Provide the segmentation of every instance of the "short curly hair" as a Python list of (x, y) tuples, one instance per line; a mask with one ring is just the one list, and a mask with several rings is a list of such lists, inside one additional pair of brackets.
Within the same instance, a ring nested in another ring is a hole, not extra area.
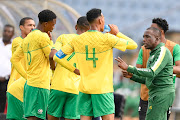
[(164, 32), (165, 34), (168, 29), (169, 31), (169, 25), (165, 19), (159, 18), (154, 18), (152, 21), (152, 23), (154, 23), (158, 25), (163, 31), (164, 29)]
[(94, 8), (90, 10), (89, 10), (86, 15), (88, 22), (91, 23), (97, 18), (100, 16), (101, 16), (101, 9)]
[(51, 21), (54, 19), (56, 19), (56, 14), (52, 11), (47, 9), (42, 11), (38, 14), (39, 22), (41, 23)]

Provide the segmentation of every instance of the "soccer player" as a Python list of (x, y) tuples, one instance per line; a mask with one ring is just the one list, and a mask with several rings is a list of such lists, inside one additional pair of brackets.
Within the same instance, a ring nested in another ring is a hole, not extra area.
[[(161, 42), (165, 43), (165, 47), (167, 47), (171, 53), (173, 57), (173, 63), (176, 65), (173, 68), (173, 73), (176, 74), (180, 74), (180, 46), (177, 44), (165, 38), (165, 34), (166, 32), (169, 28), (168, 24), (166, 20), (161, 18), (154, 18), (152, 21), (151, 27), (153, 27), (158, 28), (161, 32)], [(148, 100), (149, 96), (148, 93), (148, 89), (145, 84), (141, 84), (141, 94), (139, 106), (139, 119), (141, 120), (145, 120), (146, 113), (148, 105)], [(146, 47), (142, 46), (141, 50), (140, 50), (138, 58), (136, 67), (141, 68), (146, 68), (147, 61), (149, 57), (150, 50), (144, 48)], [(175, 81), (176, 77), (174, 76), (173, 81), (175, 85)], [(167, 113), (168, 117), (166, 118), (169, 118), (170, 114), (169, 114), (170, 112)]]
[[(80, 117), (77, 113), (77, 101), (79, 92), (78, 88), (79, 84), (80, 76), (73, 73), (68, 70), (60, 65), (61, 64), (57, 64), (53, 77), (51, 84), (50, 96), (48, 106), (48, 119), (51, 120), (58, 120), (59, 117), (64, 117), (65, 119), (66, 120), (73, 119), (77, 119)], [(61, 47), (69, 43), (71, 39), (89, 30), (89, 24), (86, 18), (87, 17), (80, 17), (77, 21), (75, 28), (77, 30), (77, 34), (64, 34), (59, 36), (54, 46), (51, 51), (50, 55), (50, 59), (52, 60), (55, 53), (61, 49)], [(72, 55), (67, 55), (65, 58), (70, 64), (75, 66), (76, 68), (76, 60), (75, 53), (70, 54)]]
[[(56, 17), (55, 13), (49, 10), (43, 10), (38, 14), (39, 22), (37, 28), (33, 30), (27, 36), (23, 41), (21, 45), (12, 56), (11, 61), (14, 67), (19, 73), (19, 74), (27, 80), (27, 84), (25, 84), (24, 93), (24, 111), (25, 117), (29, 120), (45, 119), (46, 117), (46, 111), (48, 102), (50, 85), (50, 72), (49, 55), (51, 51), (51, 42), (50, 38), (47, 33), (52, 32), (56, 23)], [(27, 67), (27, 73), (21, 64), (20, 61), (23, 57), (25, 58)]]
[[(114, 107), (113, 84), (113, 47), (125, 52), (126, 49), (137, 49), (137, 44), (133, 40), (119, 32), (117, 26), (113, 25), (109, 25), (111, 29), (110, 33), (103, 34), (104, 28), (104, 17), (100, 9), (94, 8), (87, 12), (86, 16), (88, 21), (90, 24), (90, 30), (74, 38), (66, 45), (61, 48), (54, 56), (54, 60), (71, 71), (77, 74), (81, 74), (81, 78), (79, 86), (79, 94), (78, 111), (81, 116), (81, 120), (91, 120), (92, 116), (96, 117), (101, 116), (103, 120), (114, 120), (114, 111), (115, 113)], [(77, 64), (80, 72), (73, 66), (64, 62), (65, 56), (74, 52), (75, 52), (77, 60)]]
[[(149, 90), (149, 98), (148, 102), (149, 102), (146, 116), (145, 120), (155, 120), (153, 119), (160, 120), (166, 120), (167, 118), (167, 111), (168, 109), (173, 103), (175, 95), (175, 90), (173, 84), (173, 59), (170, 51), (165, 47), (164, 43), (161, 43), (161, 33), (159, 29), (152, 27), (147, 29), (144, 33), (143, 37), (144, 47), (151, 50), (150, 55), (148, 59), (147, 66), (147, 68), (137, 68), (129, 65), (129, 66), (120, 58), (116, 59), (118, 62), (118, 66), (124, 70), (127, 70), (127, 72), (124, 71), (123, 74), (125, 77), (129, 78), (134, 81), (143, 84), (145, 84)], [(126, 73), (129, 72), (128, 74)]]
[[(14, 39), (13, 38), (12, 45), (12, 56), (16, 50), (20, 45), (23, 40), (31, 31), (32, 30), (35, 28), (35, 23), (33, 19), (29, 17), (25, 17), (21, 19), (19, 25), (21, 32), (21, 36), (17, 37)], [(17, 72), (13, 66), (12, 65), (11, 71), (10, 80), (9, 78), (8, 87), (13, 83), (13, 82), (21, 77), (19, 73)], [(21, 62), (25, 69), (26, 69), (25, 64), (25, 60), (23, 59), (22, 58)]]
[[(19, 119), (24, 119), (23, 117), (24, 113), (23, 108), (23, 99), (24, 85), (26, 81), (24, 78), (20, 77), (19, 73), (15, 70), (13, 66), (12, 66), (11, 70), (11, 74), (10, 79), (8, 83), (7, 96), (8, 103), (7, 112), (6, 118), (9, 119), (16, 119), (21, 120)], [(26, 17), (21, 19), (19, 25), (21, 32), (21, 36), (18, 37), (13, 40), (12, 45), (12, 55), (20, 45), (23, 40), (35, 27), (35, 23), (33, 19), (29, 17)], [(25, 60), (23, 59), (21, 59), (21, 63), (23, 66), (26, 71), (25, 63)], [(18, 79), (18, 81), (16, 82), (14, 81)]]

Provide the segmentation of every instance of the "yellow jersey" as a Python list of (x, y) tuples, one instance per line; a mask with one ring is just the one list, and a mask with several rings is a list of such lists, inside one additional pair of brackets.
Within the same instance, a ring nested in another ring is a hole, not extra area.
[[(55, 69), (51, 85), (51, 89), (53, 89), (65, 92), (76, 94), (80, 93), (79, 92), (78, 88), (79, 84), (80, 76), (75, 74), (76, 73), (70, 72), (70, 71), (59, 64), (57, 64), (56, 69)], [(55, 50), (59, 51), (61, 47), (69, 43), (71, 39), (75, 37), (79, 35), (74, 34), (64, 34), (60, 36), (59, 36), (57, 40), (56, 41), (55, 46), (54, 44), (53, 49), (57, 49)], [(67, 55), (65, 58), (70, 64), (76, 67), (77, 66), (76, 64), (76, 60), (75, 53), (70, 54), (72, 55)]]
[[(26, 79), (27, 79), (27, 85), (40, 88), (49, 89), (50, 89), (50, 72), (49, 55), (51, 51), (51, 43), (52, 43), (47, 33), (43, 32), (40, 31), (40, 30), (34, 29), (36, 30), (32, 30), (32, 32), (28, 34), (26, 38), (25, 37), (21, 45), (16, 51), (13, 55), (11, 59), (12, 64), (13, 64), (16, 69), (21, 75), (23, 77)], [(27, 72), (24, 70), (22, 66), (19, 62), (24, 56), (26, 62), (27, 68)]]
[[(16, 80), (20, 78), (21, 76), (16, 70), (12, 64), (11, 71), (11, 73), (7, 88)], [(16, 50), (20, 45), (23, 40), (23, 39), (20, 35), (18, 38), (17, 36), (14, 40), (13, 38), (12, 45), (12, 50), (11, 48), (12, 52), (12, 56)], [(25, 70), (26, 68), (26, 66), (24, 58), (22, 60), (21, 58), (21, 63), (23, 66)]]
[(23, 102), (23, 99), (24, 87), (26, 80), (22, 77), (19, 78), (19, 79), (15, 81), (10, 85), (9, 84), (9, 88), (7, 89), (7, 93), (8, 92), (22, 102)]
[[(113, 48), (116, 48), (122, 51), (124, 51), (127, 49), (136, 49), (137, 45), (133, 40), (126, 36), (121, 33), (118, 33), (117, 36), (107, 33), (104, 34), (98, 31), (94, 30), (90, 30), (78, 36), (73, 38), (67, 45), (63, 46), (61, 50), (59, 50), (63, 52), (58, 53), (54, 56), (54, 60), (61, 64), (68, 69), (67, 64), (63, 64), (61, 60), (62, 57), (59, 57), (59, 55), (66, 54), (70, 54), (73, 52), (75, 52), (77, 60), (78, 68), (79, 66), (80, 74), (81, 78), (79, 86), (79, 91), (88, 94), (101, 94), (106, 93), (113, 92)], [(70, 71), (71, 71), (75, 70), (71, 67)]]

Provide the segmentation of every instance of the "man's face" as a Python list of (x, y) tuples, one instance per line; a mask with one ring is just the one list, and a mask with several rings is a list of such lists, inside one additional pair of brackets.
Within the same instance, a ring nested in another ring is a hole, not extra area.
[(5, 42), (9, 42), (13, 36), (14, 34), (14, 29), (12, 27), (8, 27), (8, 26), (4, 28), (3, 33), (3, 41)]
[(144, 39), (143, 38), (144, 47), (147, 49), (151, 49), (155, 48), (156, 42), (157, 42), (154, 32), (151, 30), (146, 30), (144, 33), (143, 37)]
[(35, 28), (35, 24), (34, 20), (28, 19), (30, 20), (26, 20), (24, 25), (20, 26), (20, 27), (22, 31), (23, 32), (25, 32), (23, 33), (27, 35)]
[(52, 32), (56, 23), (56, 19), (53, 19), (53, 20), (46, 23), (45, 28), (45, 32), (49, 32), (47, 31)]
[(101, 14), (100, 21), (101, 21), (100, 24), (100, 31), (103, 32), (104, 30), (104, 26), (105, 22), (103, 14)]

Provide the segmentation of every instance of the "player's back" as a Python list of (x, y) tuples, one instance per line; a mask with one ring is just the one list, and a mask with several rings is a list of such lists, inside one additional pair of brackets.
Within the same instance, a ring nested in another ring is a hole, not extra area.
[[(70, 93), (78, 94), (79, 92), (78, 88), (79, 84), (80, 76), (75, 74), (76, 73), (70, 72), (70, 71), (59, 64), (57, 64), (53, 77), (51, 84), (51, 89), (53, 89), (62, 91)], [(79, 36), (75, 34), (64, 34), (60, 36), (59, 36), (54, 45), (53, 49), (56, 49), (58, 51), (60, 50), (62, 46), (64, 46), (70, 42), (73, 38)], [(70, 64), (76, 67), (77, 66), (76, 63), (76, 57), (74, 51), (71, 55), (67, 55), (65, 58), (68, 62)]]
[(27, 83), (28, 85), (36, 87), (49, 89), (50, 85), (50, 81), (49, 70), (50, 72), (49, 60), (48, 56), (50, 52), (51, 48), (51, 42), (48, 35), (47, 34), (42, 32), (39, 30), (35, 29), (30, 33), (28, 35), (24, 40), (21, 46), (23, 48), (24, 56), (26, 61), (27, 67)]
[[(21, 75), (15, 70), (14, 66), (11, 66), (11, 73), (10, 78), (8, 84), (8, 86), (6, 87), (8, 87), (15, 81), (21, 77)], [(14, 53), (21, 44), (21, 43), (23, 40), (23, 39), (20, 35), (18, 38), (17, 36), (14, 40), (13, 38), (12, 45), (12, 49), (11, 47), (12, 52), (12, 56)], [(21, 63), (26, 71), (26, 66), (24, 58), (22, 60), (21, 58)]]
[(100, 32), (92, 30), (89, 30), (89, 31), (82, 34), (74, 39), (73, 40), (71, 44), (70, 42), (70, 46), (72, 45), (75, 52), (76, 53), (77, 61), (80, 71), (81, 76), (80, 87), (80, 91), (85, 93), (98, 94), (104, 93), (113, 92), (113, 49), (112, 49), (117, 43), (118, 42), (122, 42), (122, 48), (118, 48), (124, 51), (126, 48), (127, 41), (122, 41), (118, 38), (115, 36), (108, 33), (104, 34)]

